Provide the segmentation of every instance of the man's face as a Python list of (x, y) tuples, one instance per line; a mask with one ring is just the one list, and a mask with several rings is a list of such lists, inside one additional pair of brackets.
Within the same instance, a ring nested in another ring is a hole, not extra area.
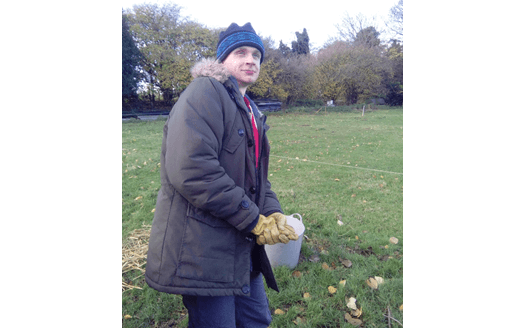
[(234, 50), (228, 55), (223, 64), (237, 80), (240, 87), (247, 87), (256, 81), (260, 72), (260, 66), (261, 52), (256, 48), (247, 46), (243, 46)]

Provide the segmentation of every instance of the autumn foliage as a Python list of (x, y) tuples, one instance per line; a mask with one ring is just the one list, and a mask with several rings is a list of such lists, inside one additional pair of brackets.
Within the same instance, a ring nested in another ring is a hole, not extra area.
[[(292, 50), (281, 41), (277, 48), (270, 37), (261, 36), (266, 50), (259, 78), (255, 84), (248, 88), (248, 92), (253, 99), (278, 99), (286, 105), (294, 105), (298, 100), (307, 99), (319, 101), (323, 104), (332, 99), (335, 104), (344, 105), (367, 102), (371, 99), (382, 98), (390, 105), (402, 105), (402, 69), (403, 53), (402, 44), (392, 40), (387, 43), (380, 39), (380, 34), (375, 27), (362, 25), (349, 17), (344, 19), (345, 29), (340, 29), (338, 38), (331, 40), (321, 48), (309, 50), (311, 37), (303, 27), (303, 33), (296, 32), (297, 41), (292, 41)], [(179, 6), (175, 4), (141, 4), (122, 12), (128, 25), (124, 33), (127, 44), (133, 41), (142, 55), (142, 59), (137, 68), (143, 78), (133, 81), (137, 86), (140, 98), (153, 103), (158, 100), (171, 107), (192, 79), (190, 69), (195, 62), (202, 58), (215, 56), (219, 30), (212, 30), (181, 15)], [(123, 57), (139, 55), (124, 50)]]

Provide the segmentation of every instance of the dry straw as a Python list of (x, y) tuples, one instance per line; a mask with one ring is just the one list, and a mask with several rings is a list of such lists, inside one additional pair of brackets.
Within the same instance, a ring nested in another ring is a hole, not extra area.
[[(142, 289), (142, 288), (132, 284), (137, 279), (144, 276), (148, 248), (148, 244), (151, 228), (149, 225), (143, 225), (143, 228), (134, 230), (123, 244), (122, 249), (122, 291), (133, 289)], [(142, 273), (140, 275), (132, 279), (129, 283), (124, 281), (124, 273), (134, 270), (138, 270)]]

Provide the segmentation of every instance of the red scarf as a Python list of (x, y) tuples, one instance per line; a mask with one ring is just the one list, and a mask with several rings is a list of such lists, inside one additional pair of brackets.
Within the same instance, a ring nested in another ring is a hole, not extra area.
[(244, 100), (246, 104), (249, 109), (250, 118), (252, 123), (254, 142), (255, 140), (255, 150), (256, 162), (256, 166), (258, 169), (259, 153), (259, 135), (256, 122), (253, 113), (249, 100), (245, 97), (244, 96)]

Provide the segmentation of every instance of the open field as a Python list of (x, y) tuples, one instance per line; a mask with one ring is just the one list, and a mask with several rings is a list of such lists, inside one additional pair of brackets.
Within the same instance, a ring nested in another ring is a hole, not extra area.
[[(277, 293), (267, 289), (271, 311), (284, 314), (273, 314), (272, 327), (353, 327), (354, 321), (349, 322), (345, 316), (362, 320), (362, 327), (399, 327), (402, 322), (403, 287), (403, 129), (403, 109), (377, 110), (364, 113), (338, 108), (334, 111), (273, 113), (268, 114), (269, 136), (271, 145), (270, 180), (286, 214), (301, 213), (306, 229), (300, 260), (295, 270), (276, 268), (275, 272), (281, 292)], [(136, 241), (130, 238), (131, 233), (138, 234), (148, 229), (152, 219), (159, 185), (159, 161), (163, 121), (123, 123), (122, 169), (123, 189), (123, 245)], [(141, 270), (132, 270), (123, 274), (123, 282), (129, 286), (123, 293), (123, 327), (186, 327), (187, 315), (180, 296), (160, 293), (146, 286)], [(365, 280), (374, 276), (384, 278), (376, 290), (369, 287)], [(350, 297), (356, 298), (356, 307), (362, 311), (356, 313), (346, 305)]]

